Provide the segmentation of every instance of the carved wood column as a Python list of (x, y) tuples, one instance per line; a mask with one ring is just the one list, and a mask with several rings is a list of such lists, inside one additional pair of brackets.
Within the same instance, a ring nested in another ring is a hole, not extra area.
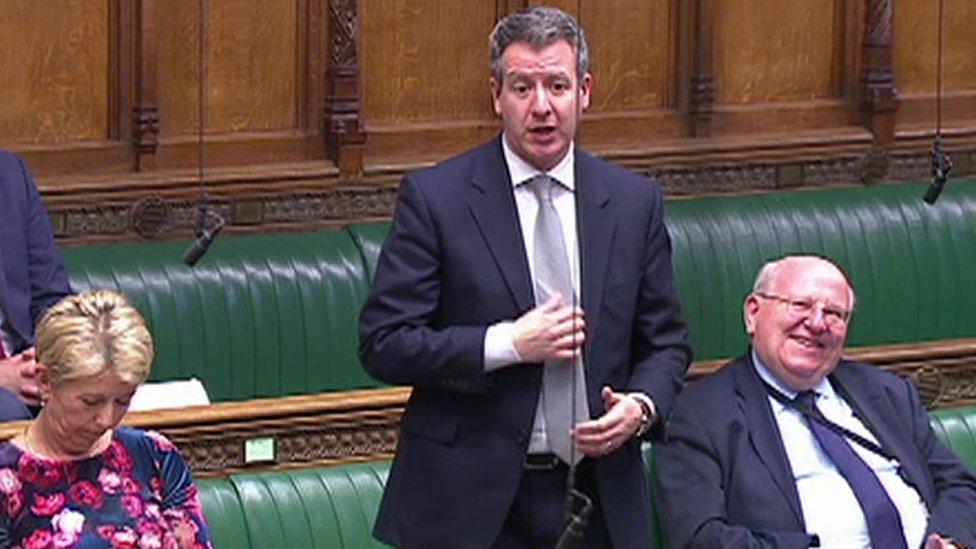
[(137, 0), (133, 6), (133, 28), (132, 35), (134, 42), (134, 88), (131, 116), (131, 143), (133, 155), (133, 168), (137, 171), (155, 168), (155, 154), (158, 147), (159, 117), (157, 106), (157, 54), (158, 48), (157, 33), (158, 29), (157, 0)]
[(886, 147), (894, 141), (894, 119), (898, 106), (897, 91), (893, 84), (892, 61), (892, 40), (893, 0), (867, 0), (867, 6), (864, 37), (862, 44), (862, 64), (860, 87), (860, 107), (862, 122), (873, 134), (875, 147)]
[(325, 138), (327, 154), (338, 166), (341, 177), (360, 177), (363, 172), (363, 158), (366, 135), (362, 124), (360, 98), (360, 72), (358, 54), (359, 19), (357, 0), (329, 0), (330, 34), (330, 63), (326, 75), (323, 132)]
[(713, 65), (713, 30), (714, 13), (712, 0), (694, 0), (689, 3), (691, 11), (692, 27), (691, 57), (692, 61), (688, 107), (690, 126), (690, 135), (694, 137), (707, 137), (710, 133), (710, 124), (715, 94), (715, 87)]

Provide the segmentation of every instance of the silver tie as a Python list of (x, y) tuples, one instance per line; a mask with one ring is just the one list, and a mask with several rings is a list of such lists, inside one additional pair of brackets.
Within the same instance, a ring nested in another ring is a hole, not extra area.
[[(556, 294), (562, 295), (565, 304), (573, 304), (575, 292), (572, 282), (570, 265), (561, 223), (552, 199), (552, 189), (556, 182), (548, 176), (538, 175), (527, 183), (539, 201), (539, 206), (534, 233), (535, 296), (540, 305)], [(548, 443), (552, 452), (569, 464), (574, 464), (582, 458), (579, 452), (572, 451), (572, 442), (569, 432), (573, 424), (573, 414), (572, 405), (575, 404), (575, 417), (577, 421), (587, 421), (589, 417), (582, 360), (578, 357), (574, 360), (546, 360), (544, 367), (542, 401)]]

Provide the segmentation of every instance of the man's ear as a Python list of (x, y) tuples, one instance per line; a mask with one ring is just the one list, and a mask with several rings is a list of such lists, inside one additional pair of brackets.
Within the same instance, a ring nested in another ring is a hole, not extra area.
[(756, 319), (760, 306), (758, 298), (754, 294), (750, 294), (745, 300), (743, 308), (743, 316), (746, 333), (751, 337), (755, 333)]
[(589, 107), (591, 100), (591, 92), (593, 84), (593, 77), (588, 71), (584, 76), (580, 83), (580, 110), (585, 111)]
[(501, 116), (501, 110), (500, 97), (502, 89), (502, 82), (497, 81), (495, 77), (490, 77), (489, 82), (492, 96), (493, 106), (494, 111), (497, 115)]

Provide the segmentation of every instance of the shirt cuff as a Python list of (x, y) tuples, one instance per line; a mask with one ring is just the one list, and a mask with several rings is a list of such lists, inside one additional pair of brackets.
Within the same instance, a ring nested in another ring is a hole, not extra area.
[(484, 344), (484, 368), (486, 372), (491, 372), (500, 368), (521, 362), (521, 358), (515, 348), (513, 332), (515, 322), (505, 321), (488, 327), (485, 333)]

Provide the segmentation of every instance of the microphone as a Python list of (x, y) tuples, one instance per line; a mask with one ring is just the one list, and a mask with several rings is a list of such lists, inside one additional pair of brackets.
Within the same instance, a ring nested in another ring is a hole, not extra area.
[[(201, 211), (201, 216), (197, 231), (197, 238), (184, 253), (182, 257), (183, 262), (190, 267), (194, 267), (199, 260), (204, 256), (209, 249), (214, 239), (222, 229), (225, 223), (223, 217), (216, 213), (210, 211), (204, 206)], [(214, 226), (208, 229), (204, 226), (207, 219), (215, 220)]]
[[(568, 523), (564, 530), (557, 541), (554, 549), (567, 549), (572, 546), (573, 542), (583, 537), (584, 531), (594, 507), (592, 499), (583, 492), (578, 490), (574, 487), (570, 486), (568, 490), (566, 503), (568, 518)], [(576, 466), (575, 465), (570, 468), (574, 471)], [(571, 482), (576, 479), (571, 477)]]
[(933, 181), (928, 188), (923, 198), (924, 202), (930, 205), (934, 204), (940, 195), (946, 185), (949, 174), (953, 168), (953, 164), (951, 158), (943, 151), (942, 146), (941, 136), (937, 136), (934, 145), (932, 153), (933, 157), (932, 164)]

